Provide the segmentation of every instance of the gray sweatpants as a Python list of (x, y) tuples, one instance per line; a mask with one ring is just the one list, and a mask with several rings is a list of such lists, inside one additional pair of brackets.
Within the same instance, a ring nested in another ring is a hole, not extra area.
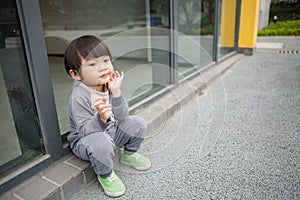
[(111, 127), (104, 132), (96, 132), (81, 138), (74, 146), (72, 150), (75, 155), (83, 160), (90, 161), (95, 173), (102, 176), (104, 178), (111, 174), (113, 167), (113, 162), (114, 150), (115, 146), (120, 147), (124, 147), (124, 152), (130, 154), (136, 152), (139, 148), (144, 139), (146, 132), (146, 122), (141, 118), (137, 116), (128, 116), (123, 120), (118, 122), (117, 125)]

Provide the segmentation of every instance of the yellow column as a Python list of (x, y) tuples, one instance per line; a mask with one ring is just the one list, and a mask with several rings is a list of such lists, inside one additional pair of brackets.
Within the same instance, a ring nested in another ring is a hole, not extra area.
[(221, 20), (221, 25), (220, 30), (221, 36), (220, 43), (221, 47), (234, 47), (235, 26), (236, 16), (236, 0), (224, 0), (222, 1)]
[(240, 23), (239, 38), (238, 45), (240, 49), (248, 49), (252, 52), (252, 51), (256, 44), (258, 26), (259, 12), (260, 0), (242, 0), (241, 8)]

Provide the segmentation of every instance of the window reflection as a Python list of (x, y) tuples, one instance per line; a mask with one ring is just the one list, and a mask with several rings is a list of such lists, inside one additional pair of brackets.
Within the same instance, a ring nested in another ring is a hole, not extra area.
[(178, 69), (181, 76), (182, 77), (204, 66), (212, 61), (213, 47), (214, 24), (215, 22), (214, 18), (214, 14), (215, 8), (214, 1), (208, 0), (178, 0), (179, 7), (178, 14), (178, 52), (179, 56), (178, 63)]

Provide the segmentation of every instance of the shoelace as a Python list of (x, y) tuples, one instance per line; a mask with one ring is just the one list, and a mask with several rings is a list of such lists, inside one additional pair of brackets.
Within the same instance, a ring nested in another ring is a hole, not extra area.
[(137, 153), (133, 153), (135, 154), (130, 155), (136, 159), (137, 159), (141, 156)]
[(116, 178), (116, 177), (113, 173), (111, 176), (107, 178), (109, 182), (111, 182), (115, 180)]

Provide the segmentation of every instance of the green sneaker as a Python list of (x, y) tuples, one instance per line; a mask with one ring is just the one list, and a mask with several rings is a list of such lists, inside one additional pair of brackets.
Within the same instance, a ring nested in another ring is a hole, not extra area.
[(105, 178), (101, 178), (99, 174), (97, 177), (104, 190), (105, 194), (106, 194), (111, 197), (118, 197), (124, 194), (126, 189), (125, 190), (125, 186), (119, 177), (115, 174), (114, 169), (109, 177)]
[(151, 167), (151, 161), (146, 157), (141, 154), (137, 153), (138, 152), (128, 155), (130, 154), (125, 154), (121, 148), (120, 163), (121, 163), (125, 165), (129, 166), (135, 169), (140, 170), (142, 171), (147, 170)]

